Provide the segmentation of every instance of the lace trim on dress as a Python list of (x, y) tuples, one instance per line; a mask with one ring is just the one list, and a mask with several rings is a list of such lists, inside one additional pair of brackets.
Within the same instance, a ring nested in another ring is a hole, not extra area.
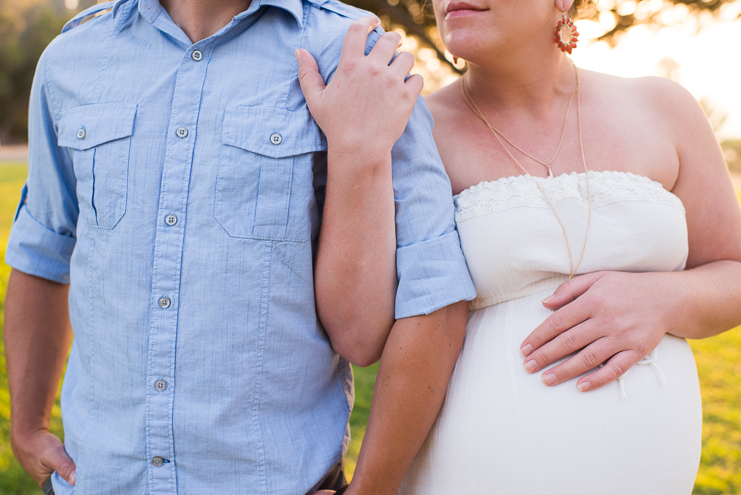
[[(454, 219), (458, 222), (478, 216), (519, 207), (550, 208), (534, 182), (529, 176), (521, 175), (498, 179), (494, 181), (485, 181), (470, 187), (454, 197), (456, 210)], [(675, 195), (663, 188), (661, 184), (645, 176), (619, 171), (589, 171), (591, 184), (591, 197), (592, 209), (623, 201), (646, 201), (665, 204), (685, 211), (681, 200)], [(549, 200), (553, 203), (566, 199), (575, 199), (586, 203), (586, 174), (573, 172), (552, 178), (534, 177), (543, 189)]]

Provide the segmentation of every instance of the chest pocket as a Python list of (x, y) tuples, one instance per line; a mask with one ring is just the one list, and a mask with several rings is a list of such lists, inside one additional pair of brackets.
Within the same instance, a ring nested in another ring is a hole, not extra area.
[(312, 182), (312, 161), (314, 152), (327, 150), (320, 131), (307, 110), (289, 111), (270, 107), (236, 106), (226, 110), (223, 128), (221, 153), (216, 182), (214, 214), (216, 220), (230, 237), (284, 241), (305, 241), (310, 237), (311, 229), (307, 211), (313, 193)]
[(80, 219), (88, 225), (104, 229), (113, 229), (125, 214), (127, 198), (130, 145), (137, 105), (113, 104), (95, 104), (75, 108), (66, 113), (60, 121), (58, 129), (58, 146), (70, 148), (77, 182), (77, 194), (80, 211)]

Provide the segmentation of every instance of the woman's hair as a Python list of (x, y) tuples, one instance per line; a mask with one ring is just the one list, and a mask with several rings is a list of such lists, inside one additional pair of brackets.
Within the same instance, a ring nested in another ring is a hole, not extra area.
[(590, 17), (594, 10), (595, 6), (595, 2), (592, 0), (575, 0), (571, 8), (569, 9), (568, 14), (570, 18), (575, 20), (581, 18)]

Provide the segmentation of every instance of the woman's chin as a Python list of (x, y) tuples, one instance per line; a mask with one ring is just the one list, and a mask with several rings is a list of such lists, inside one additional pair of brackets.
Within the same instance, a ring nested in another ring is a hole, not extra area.
[(455, 30), (446, 34), (445, 39), (445, 45), (448, 51), (455, 56), (465, 60), (472, 61), (479, 59), (496, 50), (495, 44), (489, 43), (483, 43), (482, 38), (469, 30), (464, 31), (460, 30)]

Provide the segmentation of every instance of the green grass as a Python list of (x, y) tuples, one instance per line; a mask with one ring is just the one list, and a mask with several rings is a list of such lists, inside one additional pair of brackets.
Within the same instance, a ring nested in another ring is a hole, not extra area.
[[(698, 495), (741, 495), (741, 328), (713, 338), (690, 342), (696, 358), (702, 389), (704, 418), (702, 462), (694, 493)], [(9, 430), (10, 405), (5, 367), (4, 347), (0, 359), (0, 495), (37, 495), (42, 493), (13, 457), (8, 440)], [(354, 368), (356, 388), (356, 400), (350, 423), (353, 436), (346, 459), (347, 470), (349, 477), (354, 472), (358, 454), (367, 422), (377, 369), (375, 365), (367, 368)], [(17, 165), (0, 163), (0, 254), (3, 258), (12, 220), (26, 173), (26, 167)], [(0, 322), (10, 268), (0, 263)], [(61, 436), (62, 432), (58, 398), (53, 412), (52, 431)]]

